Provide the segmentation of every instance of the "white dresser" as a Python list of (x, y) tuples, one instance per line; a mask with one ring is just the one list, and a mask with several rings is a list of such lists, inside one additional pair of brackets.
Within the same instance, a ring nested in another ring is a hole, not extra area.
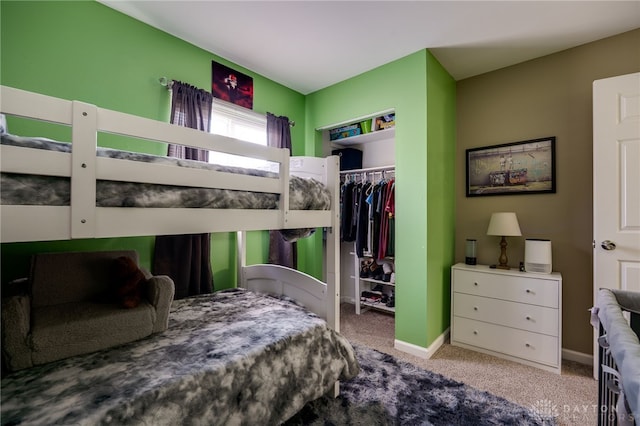
[(562, 276), (558, 273), (546, 274), (494, 269), (484, 265), (455, 264), (452, 270), (451, 344), (504, 358), (557, 373), (561, 373), (562, 325)]

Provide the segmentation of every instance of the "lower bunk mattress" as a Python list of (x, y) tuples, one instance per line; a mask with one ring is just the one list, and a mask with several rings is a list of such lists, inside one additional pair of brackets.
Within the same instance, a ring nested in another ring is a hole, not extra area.
[(0, 418), (3, 425), (31, 424), (36, 425), (68, 424), (81, 425), (153, 425), (200, 424), (214, 425), (279, 424), (292, 416), (308, 402), (330, 391), (337, 380), (346, 380), (358, 374), (359, 368), (353, 348), (343, 336), (328, 328), (326, 322), (292, 301), (256, 293), (241, 288), (174, 301), (167, 330), (136, 342), (87, 355), (70, 358), (12, 373), (2, 379)]

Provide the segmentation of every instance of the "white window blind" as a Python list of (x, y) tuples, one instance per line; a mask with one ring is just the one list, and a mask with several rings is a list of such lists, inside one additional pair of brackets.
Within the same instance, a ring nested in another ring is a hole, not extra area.
[[(213, 104), (211, 122), (211, 133), (218, 134), (267, 146), (267, 137), (266, 126), (267, 120), (265, 115), (253, 111), (227, 102), (214, 99)], [(210, 152), (209, 157), (210, 163), (249, 168), (263, 168), (269, 163), (265, 161), (252, 159), (245, 157), (222, 153)]]

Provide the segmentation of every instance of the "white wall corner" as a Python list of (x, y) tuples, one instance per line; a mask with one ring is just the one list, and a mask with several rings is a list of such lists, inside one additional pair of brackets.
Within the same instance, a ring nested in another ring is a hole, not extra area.
[(394, 343), (394, 347), (398, 350), (412, 355), (420, 358), (427, 359), (431, 358), (436, 351), (447, 341), (449, 337), (450, 330), (448, 327), (444, 332), (433, 341), (433, 343), (426, 348), (396, 339)]

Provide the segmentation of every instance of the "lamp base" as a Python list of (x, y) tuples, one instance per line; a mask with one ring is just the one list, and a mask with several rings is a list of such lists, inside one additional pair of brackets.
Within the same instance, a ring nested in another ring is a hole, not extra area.
[(502, 236), (501, 239), (500, 245), (501, 251), (498, 264), (495, 268), (500, 269), (509, 270), (510, 268), (507, 263), (508, 262), (508, 258), (506, 252), (507, 243), (506, 240), (505, 236)]

